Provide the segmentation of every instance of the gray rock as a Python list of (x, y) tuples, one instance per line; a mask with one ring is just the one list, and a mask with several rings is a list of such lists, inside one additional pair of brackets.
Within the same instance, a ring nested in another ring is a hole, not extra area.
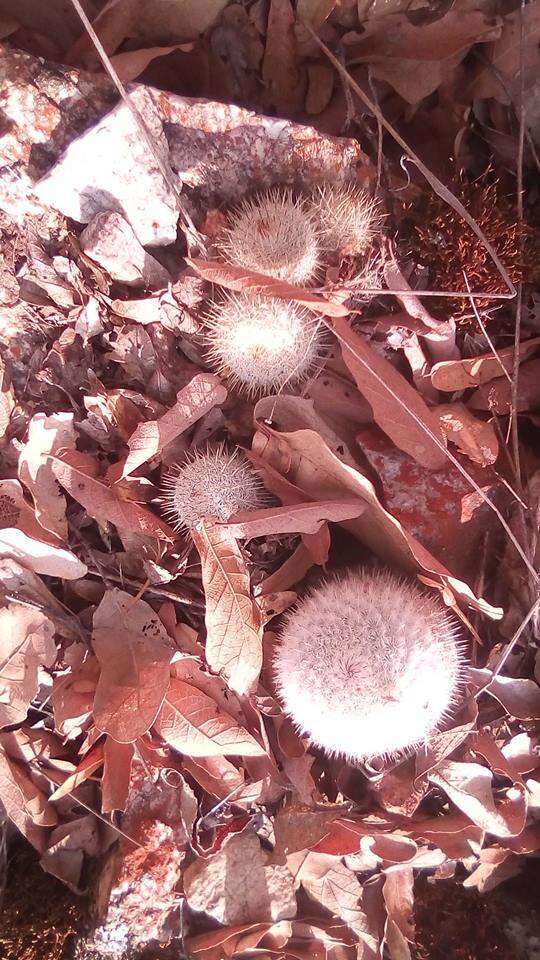
[[(128, 106), (122, 101), (81, 137), (75, 139), (49, 173), (36, 185), (35, 193), (39, 200), (77, 221), (88, 224), (97, 213), (114, 210), (124, 216), (142, 245), (158, 245), (172, 243), (176, 238), (178, 215), (178, 201), (173, 191), (166, 182)], [(143, 117), (152, 136), (155, 147), (174, 180), (174, 176), (169, 163), (169, 150), (162, 123), (151, 90), (136, 86), (129, 94), (131, 101)]]
[(87, 256), (105, 269), (113, 279), (120, 281), (130, 286), (156, 290), (165, 288), (170, 280), (167, 270), (151, 255), (140, 244), (132, 228), (120, 214), (113, 211), (105, 211), (96, 215), (80, 235), (79, 241), (82, 249)]

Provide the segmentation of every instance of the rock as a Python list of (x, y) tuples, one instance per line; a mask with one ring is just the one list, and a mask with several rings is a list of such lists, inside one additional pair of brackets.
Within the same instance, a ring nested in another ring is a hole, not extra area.
[(114, 101), (116, 94), (108, 78), (49, 63), (0, 43), (0, 154), (2, 170), (0, 181), (0, 208), (21, 224), (29, 214), (44, 213), (43, 206), (30, 194), (34, 182), (46, 172), (69, 143), (108, 109)]
[(106, 211), (97, 214), (81, 234), (79, 240), (82, 249), (87, 256), (105, 269), (113, 279), (120, 281), (130, 286), (156, 290), (165, 288), (171, 279), (166, 269), (142, 247), (129, 224), (120, 214), (113, 211)]
[[(36, 185), (35, 192), (39, 200), (52, 206), (78, 222), (87, 223), (99, 212), (114, 210), (125, 216), (142, 245), (156, 245), (172, 243), (176, 239), (178, 215), (178, 200), (163, 176), (128, 106), (122, 101), (83, 136), (73, 141), (51, 172)], [(144, 120), (159, 154), (172, 179), (174, 175), (170, 167), (167, 142), (152, 92), (141, 86), (131, 90), (129, 98)]]

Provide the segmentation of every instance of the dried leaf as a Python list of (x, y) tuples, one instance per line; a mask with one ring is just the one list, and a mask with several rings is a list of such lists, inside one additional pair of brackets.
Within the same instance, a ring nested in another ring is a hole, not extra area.
[(316, 534), (326, 521), (340, 522), (360, 516), (367, 507), (364, 501), (351, 499), (339, 501), (325, 501), (301, 503), (292, 506), (274, 507), (251, 511), (242, 511), (232, 516), (227, 524), (219, 524), (219, 526), (227, 526), (230, 534), (237, 539), (249, 539), (266, 535), (292, 533), (301, 533)]
[[(475, 386), (479, 386), (503, 375), (502, 366), (507, 373), (512, 374), (514, 350), (512, 346), (497, 351), (497, 358), (491, 353), (466, 359), (446, 361), (435, 364), (432, 368), (430, 374), (432, 383), (437, 389), (448, 392), (463, 390)], [(521, 360), (526, 359), (540, 344), (540, 336), (521, 343), (519, 347), (519, 355)]]
[(463, 886), (468, 889), (475, 889), (481, 894), (487, 893), (494, 889), (501, 883), (517, 875), (521, 870), (525, 862), (525, 857), (517, 856), (511, 851), (494, 848), (486, 848), (480, 851), (480, 861), (478, 866), (463, 882)]
[(300, 110), (303, 101), (304, 83), (299, 67), (294, 28), (295, 24), (295, 16), (290, 0), (271, 0), (268, 16), (265, 53), (262, 68), (262, 78), (267, 90), (267, 100), (279, 113), (292, 114)]
[(35, 848), (41, 852), (46, 848), (46, 833), (43, 827), (53, 825), (58, 821), (55, 809), (49, 804), (46, 796), (33, 782), (28, 775), (24, 766), (9, 757), (0, 743), (0, 801), (4, 806), (8, 817)]
[(10, 382), (9, 374), (2, 358), (0, 358), (0, 440), (4, 438), (10, 422), (11, 414), (15, 405), (15, 397)]
[(287, 919), (296, 915), (296, 902), (292, 877), (287, 867), (268, 863), (268, 856), (261, 848), (258, 837), (252, 833), (243, 833), (229, 837), (218, 853), (206, 860), (198, 860), (187, 868), (183, 878), (184, 888), (188, 904), (193, 911), (200, 911), (224, 924), (237, 924), (255, 921)]
[(68, 529), (65, 515), (66, 501), (59, 489), (52, 470), (50, 455), (54, 455), (65, 449), (75, 449), (75, 435), (72, 413), (59, 413), (48, 416), (38, 412), (31, 419), (28, 429), (28, 439), (21, 451), (18, 470), (19, 478), (33, 496), (37, 519), (42, 526), (62, 539), (67, 539)]
[[(106, 51), (109, 55), (114, 52), (131, 32), (140, 15), (145, 0), (109, 0), (93, 21), (93, 27)], [(72, 46), (65, 56), (66, 62), (83, 66), (89, 69), (97, 68), (100, 64), (99, 57), (88, 33), (84, 29), (81, 36)]]
[(196, 258), (186, 258), (186, 262), (205, 280), (239, 292), (255, 293), (265, 296), (289, 300), (302, 304), (314, 312), (333, 317), (347, 316), (349, 312), (343, 305), (325, 298), (307, 289), (295, 286), (268, 276), (249, 271), (243, 268), (220, 261), (207, 261)]
[(104, 765), (102, 781), (102, 813), (111, 813), (116, 810), (124, 810), (127, 802), (130, 783), (130, 777), (134, 752), (134, 745), (120, 743), (107, 736), (103, 749), (104, 757)]
[(383, 890), (383, 895), (387, 913), (387, 920), (385, 928), (385, 942), (391, 960), (410, 960), (411, 955), (408, 943), (414, 940), (413, 907), (413, 872), (411, 867), (390, 870), (386, 873)]
[(134, 502), (120, 500), (113, 489), (100, 482), (64, 460), (53, 457), (53, 472), (58, 481), (78, 503), (82, 505), (88, 514), (100, 523), (111, 522), (121, 531), (141, 534), (173, 542), (178, 538), (175, 531), (166, 523), (149, 511)]
[(103, 747), (99, 744), (79, 762), (73, 774), (67, 776), (63, 782), (50, 796), (50, 801), (56, 801), (72, 793), (80, 784), (85, 782), (93, 773), (103, 765)]
[[(319, 434), (310, 429), (298, 429), (293, 432), (279, 432), (265, 422), (269, 404), (273, 412), (273, 423), (282, 427), (279, 398), (270, 397), (260, 401), (255, 408), (254, 414), (260, 432), (254, 439), (254, 450), (278, 469), (281, 462), (286, 462), (288, 477), (310, 496), (338, 500), (348, 496), (363, 498), (369, 506), (359, 519), (345, 522), (347, 529), (373, 549), (380, 558), (411, 572), (428, 572), (450, 588), (466, 604), (475, 607), (494, 619), (500, 619), (502, 611), (475, 597), (467, 585), (449, 574), (439, 562), (381, 506), (371, 482), (352, 465), (354, 461), (346, 447), (334, 434), (331, 450)], [(271, 582), (270, 590), (283, 589), (287, 587)], [(301, 426), (301, 408), (297, 407), (297, 419)], [(332, 433), (327, 429), (327, 436), (331, 441)]]
[[(362, 337), (353, 331), (344, 319), (333, 319), (332, 328), (340, 342), (344, 361), (352, 374), (360, 391), (365, 395), (372, 407), (375, 421), (400, 449), (404, 450), (429, 469), (440, 469), (446, 462), (444, 451), (445, 439), (436, 416), (431, 412), (420, 395), (388, 361), (373, 350)], [(415, 415), (416, 421), (411, 417), (410, 413)], [(387, 388), (393, 390), (393, 397)], [(402, 401), (403, 407), (395, 397)]]
[(170, 46), (159, 46), (123, 52), (117, 54), (111, 58), (111, 62), (120, 80), (126, 83), (133, 81), (144, 72), (147, 68), (155, 59), (166, 56), (172, 52), (177, 50), (188, 52), (192, 50), (192, 44), (177, 44)]
[(493, 424), (484, 422), (473, 416), (469, 410), (461, 403), (453, 403), (436, 406), (435, 411), (439, 417), (441, 426), (447, 438), (453, 442), (474, 462), (487, 466), (496, 462), (499, 452), (499, 446), (496, 432)]
[(169, 685), (172, 648), (168, 635), (157, 615), (145, 601), (134, 598), (118, 588), (106, 592), (94, 615), (92, 645), (102, 668), (95, 694), (93, 713), (96, 727), (121, 743), (130, 743), (143, 736), (153, 723), (159, 711)]
[(485, 693), (490, 695), (496, 699), (512, 717), (523, 720), (540, 719), (540, 687), (533, 679), (520, 679), (499, 675), (493, 677), (492, 672), (488, 669), (469, 668), (471, 678), (478, 688), (490, 683), (486, 688)]
[[(297, 879), (309, 895), (332, 914), (345, 921), (360, 937), (368, 932), (367, 918), (361, 906), (362, 888), (354, 872), (347, 867), (342, 861), (335, 857), (319, 853), (308, 853), (304, 858), (297, 875)], [(292, 856), (288, 863), (293, 863), (296, 858)]]
[(478, 388), (468, 402), (470, 409), (494, 412), (499, 415), (508, 415), (514, 406), (517, 413), (539, 409), (540, 403), (540, 359), (534, 359), (520, 366), (517, 387), (517, 394), (515, 404), (512, 395), (512, 384), (505, 378), (497, 379)]
[(221, 709), (213, 699), (191, 684), (173, 678), (167, 695), (154, 725), (155, 731), (175, 749), (192, 757), (237, 756), (263, 756), (265, 751), (248, 731), (239, 724), (232, 716)]
[(276, 813), (274, 824), (275, 843), (272, 858), (273, 862), (284, 863), (289, 855), (315, 846), (326, 836), (332, 823), (343, 811), (343, 806), (332, 806), (316, 809), (308, 805), (292, 801)]
[(181, 434), (212, 409), (215, 405), (223, 403), (227, 396), (227, 391), (218, 378), (210, 373), (202, 373), (195, 376), (186, 387), (178, 392), (175, 405), (158, 420), (140, 423), (128, 442), (130, 450), (123, 468), (123, 479), (144, 463), (159, 454), (165, 446)]
[(508, 799), (496, 805), (492, 791), (493, 775), (487, 768), (476, 763), (468, 763), (448, 761), (429, 774), (429, 780), (441, 788), (447, 795), (472, 821), (484, 830), (498, 837), (510, 837), (518, 835), (525, 825), (526, 807), (524, 793), (516, 788), (512, 788), (507, 795)]
[(225, 526), (201, 523), (191, 532), (201, 558), (203, 583), (206, 600), (205, 622), (207, 634), (206, 645), (206, 658), (211, 669), (223, 675), (231, 688), (241, 695), (249, 694), (255, 689), (262, 665), (262, 619), (260, 611), (251, 594), (248, 574), (242, 555), (235, 538)]
[(25, 719), (28, 709), (38, 690), (39, 685), (38, 674), (40, 665), (51, 667), (56, 660), (57, 652), (54, 640), (54, 627), (50, 620), (37, 608), (11, 603), (0, 610), (0, 727), (18, 723)]

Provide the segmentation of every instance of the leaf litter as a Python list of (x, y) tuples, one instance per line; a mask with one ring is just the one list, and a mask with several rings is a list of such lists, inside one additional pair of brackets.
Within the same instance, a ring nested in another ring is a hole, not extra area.
[[(196, 104), (180, 96), (206, 97), (205, 143), (222, 134), (221, 98), (244, 107), (294, 119), (271, 121), (303, 138), (306, 113), (314, 126), (291, 167), (273, 161), (270, 185), (285, 186), (309, 205), (311, 189), (328, 179), (328, 143), (361, 156), (350, 179), (376, 196), (387, 212), (369, 253), (326, 252), (312, 286), (301, 287), (224, 261), (219, 240), (236, 187), (226, 182), (218, 195), (211, 164), (195, 164), (198, 180), (183, 190), (178, 243), (151, 245), (171, 279), (168, 290), (132, 291), (80, 251), (80, 225), (66, 220), (43, 247), (28, 243), (27, 266), (5, 282), (8, 301), (15, 282), (25, 321), (15, 338), (2, 334), (0, 591), (3, 644), (0, 668), (0, 799), (8, 818), (38, 851), (43, 867), (79, 889), (87, 862), (116, 845), (107, 924), (139, 917), (122, 950), (162, 938), (208, 960), (254, 950), (296, 956), (409, 958), (414, 947), (415, 891), (423, 871), (485, 893), (521, 871), (538, 851), (538, 618), (538, 312), (524, 310), (538, 277), (528, 275), (525, 234), (518, 231), (515, 252), (487, 236), (460, 200), (457, 173), (472, 184), (488, 176), (493, 198), (519, 195), (512, 218), (533, 225), (537, 201), (530, 187), (537, 169), (537, 0), (520, 12), (515, 4), (414, 13), (398, 2), (390, 13), (346, 11), (333, 2), (252, 4), (186, 3), (177, 15), (159, 0), (143, 5), (121, 0), (98, 11), (93, 26), (122, 82), (138, 79), (162, 90), (149, 126), (147, 93), (124, 101), (146, 131), (166, 118), (177, 146), (157, 165), (169, 188), (178, 157), (195, 149), (174, 116), (201, 123)], [(315, 749), (283, 713), (272, 671), (282, 616), (314, 586), (347, 565), (386, 565), (420, 581), (459, 617), (468, 660), (464, 696), (437, 732), (411, 754), (355, 767)], [(251, 399), (212, 370), (204, 335), (208, 312), (227, 291), (290, 303), (307, 313), (323, 345), (305, 382)], [(170, 467), (218, 445), (240, 448), (265, 491), (261, 507), (220, 518), (205, 516), (188, 532), (177, 532), (163, 519), (162, 482)], [(479, 290), (458, 272), (444, 232), (450, 209), (458, 245), (473, 231), (499, 285)], [(103, 58), (83, 28), (76, 40), (55, 51), (58, 59), (98, 76)], [(39, 35), (15, 21), (10, 42), (40, 56)], [(43, 346), (20, 376), (29, 320), (39, 328)], [(161, 907), (149, 908), (140, 883), (147, 869)], [(254, 165), (239, 179), (247, 196), (262, 187)], [(414, 228), (428, 205), (433, 214), (416, 251)], [(449, 144), (449, 177), (440, 175), (443, 137)], [(493, 516), (493, 524), (476, 519), (475, 496)], [(274, 148), (261, 120), (260, 156)], [(419, 502), (430, 503), (420, 526), (412, 518)], [(520, 282), (518, 333), (512, 293)], [(450, 545), (448, 515), (455, 519), (458, 540)]]

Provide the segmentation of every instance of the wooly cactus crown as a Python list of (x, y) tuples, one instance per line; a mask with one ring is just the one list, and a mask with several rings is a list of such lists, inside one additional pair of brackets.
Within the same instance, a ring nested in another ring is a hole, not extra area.
[(384, 570), (373, 572), (361, 569), (349, 572), (346, 576), (325, 582), (299, 603), (286, 619), (275, 661), (277, 686), (285, 708), (301, 733), (310, 735), (313, 743), (332, 754), (346, 756), (351, 762), (397, 755), (425, 742), (447, 715), (458, 694), (463, 660), (455, 623), (438, 600), (409, 581)]
[(266, 501), (264, 488), (246, 458), (237, 451), (229, 453), (222, 446), (211, 450), (196, 453), (184, 464), (172, 469), (163, 481), (162, 499), (165, 514), (177, 528), (191, 529), (201, 520), (212, 518), (224, 522), (240, 510), (251, 510), (264, 506)]
[(266, 193), (245, 201), (231, 214), (230, 225), (220, 247), (224, 256), (230, 263), (295, 284), (305, 284), (315, 279), (320, 263), (320, 251), (318, 230), (305, 199), (295, 199), (289, 189), (274, 188)]
[(320, 323), (305, 311), (286, 301), (257, 297), (228, 295), (219, 303), (214, 305), (207, 320), (207, 336), (210, 363), (226, 376), (239, 388), (251, 395), (292, 385), (307, 375), (312, 369), (320, 353), (321, 342)]
[(318, 187), (312, 199), (312, 210), (318, 226), (321, 247), (327, 252), (358, 254), (365, 252), (376, 234), (381, 219), (377, 202), (366, 192), (354, 184), (342, 186), (326, 185)]

